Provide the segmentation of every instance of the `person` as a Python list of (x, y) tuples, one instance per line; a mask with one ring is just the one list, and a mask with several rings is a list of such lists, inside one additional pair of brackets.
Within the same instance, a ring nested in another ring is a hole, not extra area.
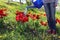
[(49, 29), (47, 32), (52, 34), (56, 34), (56, 22), (55, 18), (56, 8), (58, 0), (42, 0), (44, 5), (45, 13), (46, 11), (47, 18)]

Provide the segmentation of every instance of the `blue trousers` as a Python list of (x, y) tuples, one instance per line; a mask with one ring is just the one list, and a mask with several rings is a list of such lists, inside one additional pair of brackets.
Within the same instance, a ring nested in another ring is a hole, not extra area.
[(48, 25), (51, 30), (56, 30), (56, 25), (55, 14), (56, 11), (55, 4), (54, 2), (50, 3), (44, 3), (44, 6), (47, 17)]

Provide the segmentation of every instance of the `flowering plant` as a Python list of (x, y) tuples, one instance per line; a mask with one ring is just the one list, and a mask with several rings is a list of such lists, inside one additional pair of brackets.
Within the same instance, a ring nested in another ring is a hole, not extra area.
[(8, 15), (6, 13), (7, 9), (6, 8), (2, 8), (1, 10), (0, 8), (0, 25), (2, 25), (2, 26), (0, 26), (1, 27), (2, 27), (4, 22), (4, 18)]

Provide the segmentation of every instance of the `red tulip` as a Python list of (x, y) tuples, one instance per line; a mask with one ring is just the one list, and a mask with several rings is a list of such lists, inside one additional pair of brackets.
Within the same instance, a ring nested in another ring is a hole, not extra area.
[(24, 22), (23, 23), (28, 21), (28, 17), (26, 15), (25, 16), (23, 12), (18, 12), (17, 10), (16, 21)]
[(4, 11), (0, 9), (0, 14), (1, 16), (4, 12)]
[(40, 19), (40, 15), (37, 15), (36, 18), (39, 19)]
[(57, 21), (55, 22), (60, 24), (60, 19), (57, 18), (56, 20)]
[(4, 18), (3, 17), (8, 15), (6, 14), (5, 13), (6, 10), (4, 9), (0, 9), (0, 18)]
[(7, 14), (3, 14), (3, 16), (7, 16)]
[(59, 19), (57, 17), (56, 22), (57, 24), (59, 20)]
[(28, 13), (26, 16), (29, 17)]
[(59, 25), (60, 24), (60, 20), (58, 20)]
[(25, 18), (24, 16), (22, 22), (27, 22), (28, 21), (28, 17), (25, 16)]
[(16, 16), (16, 21), (17, 21), (21, 20), (19, 19), (19, 15)]
[(23, 12), (16, 11), (16, 15), (23, 15), (25, 13)]

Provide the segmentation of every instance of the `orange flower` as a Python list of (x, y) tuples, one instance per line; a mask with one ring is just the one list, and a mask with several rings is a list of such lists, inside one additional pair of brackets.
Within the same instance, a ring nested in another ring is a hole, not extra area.
[(34, 14), (30, 17), (34, 20), (36, 20), (36, 16), (37, 18), (36, 14)]
[(40, 24), (44, 26), (47, 26), (47, 22), (45, 22), (41, 21)]

